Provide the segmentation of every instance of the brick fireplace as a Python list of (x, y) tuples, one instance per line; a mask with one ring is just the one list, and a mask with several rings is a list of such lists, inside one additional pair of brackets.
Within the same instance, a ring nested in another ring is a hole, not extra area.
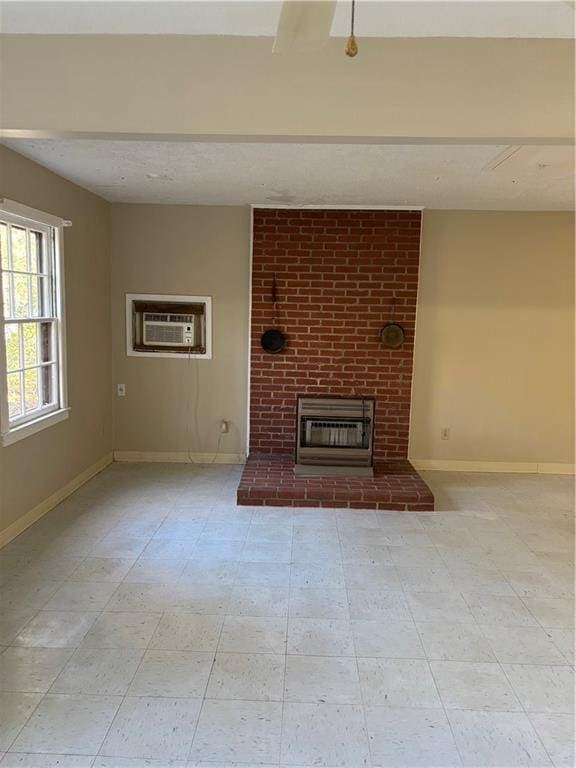
[[(329, 507), (336, 499), (336, 478), (331, 478), (333, 491), (328, 499), (313, 499), (312, 486), (319, 488), (318, 478), (293, 478), (290, 465), (294, 453), (296, 434), (296, 405), (298, 395), (314, 395), (374, 398), (375, 405), (374, 445), (375, 483), (381, 486), (382, 503), (394, 504), (386, 479), (400, 492), (397, 476), (405, 478), (400, 508), (407, 508), (411, 499), (420, 509), (433, 504), (432, 495), (407, 460), (420, 244), (421, 212), (392, 210), (318, 210), (254, 209), (251, 296), (252, 300), (250, 366), (250, 457), (238, 494), (239, 504), (274, 502), (274, 498), (258, 492), (258, 473), (253, 471), (257, 461), (261, 476), (282, 475), (286, 483), (308, 483), (308, 492), (294, 492), (296, 503), (320, 501)], [(276, 323), (288, 339), (285, 349), (277, 354), (266, 353), (259, 342), (262, 334), (273, 322), (272, 283), (275, 278), (277, 295)], [(378, 486), (366, 486), (364, 495), (358, 478), (353, 491), (337, 494), (349, 505), (379, 506)], [(399, 349), (383, 348), (379, 334), (381, 327), (391, 320), (403, 325), (406, 340)]]

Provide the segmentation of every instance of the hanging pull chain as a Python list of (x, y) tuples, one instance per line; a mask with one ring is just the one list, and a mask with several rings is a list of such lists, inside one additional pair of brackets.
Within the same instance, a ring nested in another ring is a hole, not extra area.
[(351, 27), (350, 34), (347, 40), (345, 50), (346, 55), (350, 57), (355, 57), (358, 53), (358, 47), (355, 36), (354, 32), (355, 24), (355, 0), (351, 0)]

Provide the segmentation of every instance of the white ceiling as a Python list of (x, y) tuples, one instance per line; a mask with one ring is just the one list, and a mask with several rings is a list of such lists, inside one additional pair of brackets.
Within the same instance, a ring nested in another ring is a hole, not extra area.
[[(2, 0), (2, 32), (9, 33), (67, 34), (161, 34), (275, 36), (281, 4), (275, 0), (189, 0), (182, 2), (150, 0), (69, 0), (64, 2), (12, 0)], [(357, 0), (356, 30), (359, 37), (534, 37), (557, 38), (574, 36), (574, 7), (570, 0), (510, 0), (450, 0), (446, 2), (402, 0), (391, 2), (380, 0)], [(338, 0), (331, 34), (338, 37), (348, 35), (351, 0)]]
[(264, 204), (323, 205), (420, 205), (431, 208), (513, 210), (571, 210), (574, 205), (574, 146), (539, 146), (523, 147), (451, 145), (380, 145), (269, 143), (234, 143), (69, 139), (8, 139), (6, 145), (80, 185), (113, 202), (218, 205)]

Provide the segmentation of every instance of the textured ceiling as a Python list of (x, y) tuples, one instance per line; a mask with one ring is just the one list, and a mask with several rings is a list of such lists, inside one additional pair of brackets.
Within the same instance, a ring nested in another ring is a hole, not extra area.
[(573, 208), (574, 147), (508, 147), (501, 146), (284, 144), (256, 143), (224, 143), (88, 140), (50, 140), (12, 139), (3, 143), (69, 179), (111, 201), (119, 202), (224, 205), (260, 204), (329, 205), (420, 205), (432, 208), (464, 209), (567, 210)]
[[(277, 27), (281, 4), (275, 0), (230, 0), (223, 2), (217, 0), (178, 2), (150, 0), (146, 2), (115, 0), (96, 2), (89, 0), (69, 2), (5, 0), (2, 4), (2, 30), (7, 33), (70, 34), (167, 34), (273, 36)], [(356, 27), (358, 36), (385, 37), (574, 37), (574, 9), (567, 0), (522, 1), (454, 0), (446, 2), (400, 0), (392, 3), (379, 0), (358, 0)], [(348, 30), (350, 9), (350, 0), (338, 0), (332, 31), (333, 36), (345, 36)]]

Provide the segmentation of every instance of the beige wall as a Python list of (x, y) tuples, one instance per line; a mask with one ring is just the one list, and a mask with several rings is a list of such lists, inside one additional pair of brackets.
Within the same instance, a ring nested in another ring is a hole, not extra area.
[[(508, 462), (570, 463), (574, 461), (574, 217), (568, 213), (546, 213), (425, 211), (424, 217), (411, 427), (411, 458), (419, 459)], [(445, 426), (452, 432), (449, 440), (440, 440), (440, 431)]]
[(68, 419), (7, 447), (0, 447), (0, 532), (111, 451), (111, 406), (110, 277), (109, 254), (109, 206), (106, 202), (12, 152), (0, 146), (0, 192), (5, 197), (73, 221), (73, 226), (65, 230), (65, 272), (69, 397), (71, 412)]
[[(411, 436), (411, 457), (420, 460), (561, 463), (573, 463), (573, 223), (572, 215), (561, 213), (470, 212), (426, 211), (424, 217)], [(231, 433), (221, 440), (220, 453), (231, 454), (244, 452), (246, 428), (247, 333), (249, 266), (249, 209), (229, 207), (114, 205), (112, 219), (114, 382), (127, 385), (127, 397), (115, 399), (115, 449), (123, 451), (212, 453), (216, 448), (220, 418), (232, 421)], [(124, 295), (128, 292), (188, 293), (214, 296), (214, 360), (196, 361), (127, 358), (125, 351)], [(449, 441), (439, 439), (443, 426), (451, 430)], [(193, 422), (197, 402), (198, 430)]]
[[(230, 432), (222, 437), (219, 448), (221, 454), (245, 453), (246, 439), (250, 212), (249, 208), (134, 205), (114, 205), (112, 216), (112, 225), (114, 384), (126, 384), (126, 397), (115, 399), (115, 450), (124, 451), (214, 453), (218, 446), (219, 424), (222, 419), (230, 421)], [(213, 296), (213, 356), (212, 360), (162, 359), (127, 357), (125, 337), (125, 293), (155, 293)]]
[(343, 39), (331, 39), (324, 48), (310, 53), (271, 55), (271, 38), (138, 35), (6, 35), (1, 42), (2, 128), (55, 131), (120, 132), (175, 134), (278, 134), (331, 136), (478, 137), (571, 137), (574, 130), (574, 44), (573, 40), (464, 38), (362, 39), (360, 55), (352, 61), (343, 54)]

